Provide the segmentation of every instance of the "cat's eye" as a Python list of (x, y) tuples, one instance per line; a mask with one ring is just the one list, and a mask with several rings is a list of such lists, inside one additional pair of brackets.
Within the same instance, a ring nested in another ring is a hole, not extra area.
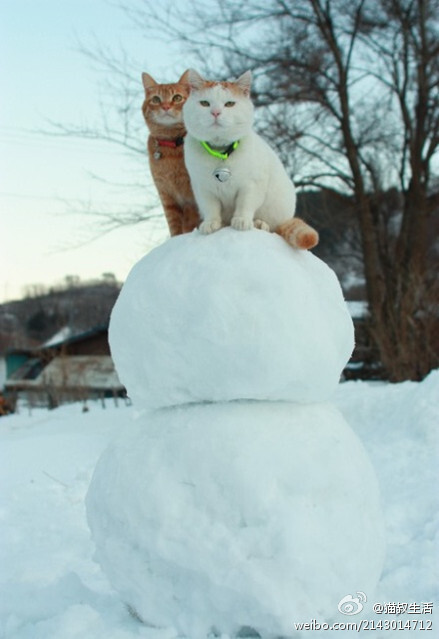
[(161, 99), (158, 95), (154, 95), (151, 99), (151, 103), (155, 104), (159, 104), (161, 103)]
[(234, 101), (228, 101), (225, 103), (225, 107), (232, 107), (237, 103)]
[(183, 100), (183, 96), (180, 94), (174, 94), (172, 98), (172, 102), (181, 102)]
[(201, 106), (205, 107), (209, 107), (210, 105), (210, 103), (206, 100), (201, 100), (200, 103)]

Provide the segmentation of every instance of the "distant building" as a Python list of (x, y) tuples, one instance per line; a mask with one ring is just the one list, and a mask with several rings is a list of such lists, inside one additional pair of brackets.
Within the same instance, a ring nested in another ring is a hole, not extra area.
[(119, 380), (112, 360), (108, 343), (108, 325), (94, 327), (87, 331), (75, 334), (67, 326), (37, 348), (28, 350), (18, 349), (10, 349), (6, 354), (6, 381), (4, 385), (5, 394), (9, 399), (25, 398), (31, 405), (44, 405), (52, 408), (68, 402), (108, 397), (126, 397), (126, 392)]

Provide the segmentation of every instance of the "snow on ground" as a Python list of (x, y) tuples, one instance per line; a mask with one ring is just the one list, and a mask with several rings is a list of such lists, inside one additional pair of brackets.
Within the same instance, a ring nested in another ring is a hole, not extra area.
[[(86, 523), (84, 499), (97, 459), (107, 445), (135, 416), (134, 409), (120, 404), (118, 409), (108, 404), (105, 410), (97, 402), (84, 414), (79, 403), (51, 411), (36, 410), (30, 415), (24, 410), (18, 415), (0, 418), (0, 637), (7, 639), (129, 639), (137, 637), (152, 639), (176, 639), (177, 635), (172, 629), (160, 631), (143, 626), (129, 615), (93, 559), (94, 549)], [(387, 560), (376, 598), (378, 602), (422, 603), (431, 602), (438, 606), (438, 524), (437, 467), (439, 456), (437, 430), (439, 423), (439, 371), (435, 371), (421, 384), (408, 382), (396, 385), (350, 382), (340, 385), (336, 393), (335, 402), (364, 444), (369, 453), (381, 486), (388, 538)], [(400, 630), (366, 632), (367, 637), (401, 637)], [(369, 617), (377, 622), (384, 616), (372, 613), (372, 602), (367, 602)], [(408, 617), (426, 623), (432, 616), (416, 614)], [(418, 631), (404, 631), (403, 636), (419, 637)], [(306, 622), (310, 619), (292, 619), (290, 624)], [(328, 636), (315, 630), (310, 636)], [(310, 631), (302, 631), (301, 637), (309, 636)], [(348, 622), (356, 621), (353, 616), (345, 618)]]
[(428, 597), (438, 605), (439, 593), (439, 494), (437, 490), (439, 453), (439, 370), (433, 372), (420, 384), (409, 382), (394, 385), (354, 382), (339, 385), (335, 400), (344, 415), (359, 436), (369, 453), (380, 483), (388, 536), (387, 559), (380, 584), (379, 592), (381, 601), (407, 600), (414, 601), (425, 601)]

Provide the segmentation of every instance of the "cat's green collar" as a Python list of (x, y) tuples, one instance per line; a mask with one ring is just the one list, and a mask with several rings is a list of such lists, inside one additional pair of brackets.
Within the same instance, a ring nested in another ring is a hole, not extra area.
[(230, 144), (230, 146), (223, 152), (218, 151), (212, 148), (208, 143), (204, 141), (200, 141), (201, 144), (206, 151), (211, 155), (217, 158), (224, 160), (228, 159), (228, 158), (239, 145), (239, 140)]

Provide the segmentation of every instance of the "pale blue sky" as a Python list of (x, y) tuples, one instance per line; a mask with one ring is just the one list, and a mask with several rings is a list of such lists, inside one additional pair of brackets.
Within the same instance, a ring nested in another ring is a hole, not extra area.
[[(90, 172), (118, 182), (140, 181), (147, 170), (147, 158), (143, 164), (135, 161), (112, 145), (76, 139), (54, 138), (41, 135), (38, 131), (47, 128), (47, 120), (77, 124), (96, 121), (99, 116), (99, 102), (102, 97), (101, 83), (103, 75), (92, 68), (89, 60), (78, 51), (78, 39), (89, 44), (96, 38), (105, 46), (125, 48), (136, 63), (139, 76), (139, 119), (143, 92), (140, 77), (141, 70), (146, 70), (162, 81), (182, 72), (177, 51), (162, 43), (147, 41), (135, 30), (115, 4), (104, 0), (2, 0), (0, 4), (0, 79), (1, 83), (0, 122), (0, 301), (20, 297), (25, 285), (42, 283), (49, 285), (62, 281), (66, 275), (77, 274), (83, 279), (97, 277), (110, 270), (123, 280), (132, 266), (155, 243), (166, 237), (166, 226), (162, 224), (143, 224), (134, 228), (124, 228), (78, 248), (73, 248), (96, 234), (87, 217), (70, 214), (64, 200), (87, 200), (97, 207), (110, 201), (125, 206), (149, 197), (146, 192), (119, 189), (92, 179)], [(146, 128), (140, 131), (146, 142)]]

